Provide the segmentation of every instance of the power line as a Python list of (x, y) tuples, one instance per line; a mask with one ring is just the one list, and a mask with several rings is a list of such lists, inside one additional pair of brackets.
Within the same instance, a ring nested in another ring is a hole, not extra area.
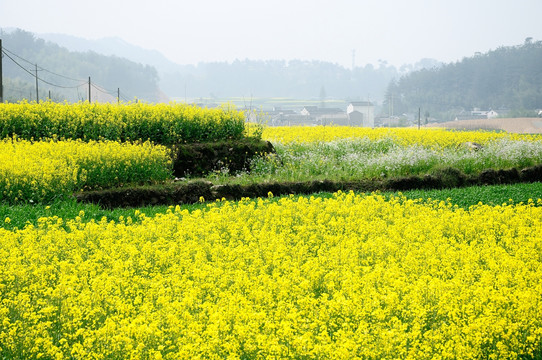
[(32, 74), (29, 70), (25, 68), (21, 65), (9, 55), (4, 51), (2, 49), (2, 53), (10, 59), (17, 65), (22, 69), (32, 76), (33, 76), (34, 78), (35, 74)]
[[(38, 70), (40, 71), (44, 71), (57, 76), (70, 80), (79, 82), (83, 81), (87, 81), (82, 79), (77, 79), (60, 74), (44, 68), (40, 66), (38, 66)], [(3, 50), (8, 52), (14, 56), (28, 63), (29, 64), (34, 66), (35, 64), (28, 60), (18, 55), (4, 47), (3, 47), (2, 51)]]
[(112, 91), (98, 86), (93, 83), (90, 85), (97, 90), (105, 94), (112, 95), (117, 91)]
[(47, 84), (55, 87), (69, 89), (77, 88), (81, 86), (86, 84), (86, 82), (80, 84), (76, 86), (64, 86), (56, 84), (54, 84), (39, 77), (35, 74), (34, 74), (29, 70), (24, 67), (20, 64), (8, 54), (7, 53), (3, 51), (4, 55), (5, 55), (17, 65), (26, 72), (30, 75)]
[(5, 51), (9, 52), (9, 53), (18, 58), (30, 64), (30, 65), (34, 65), (36, 64), (29, 61), (30, 60), (25, 59), (9, 50), (7, 48), (3, 47), (2, 50)]
[[(2, 53), (28, 74), (36, 79), (36, 90), (37, 88), (37, 80), (41, 81), (44, 83), (54, 87), (65, 89), (77, 89), (78, 97), (80, 97), (79, 88), (88, 84), (90, 93), (90, 87), (94, 88), (100, 92), (109, 95), (113, 96), (114, 92), (117, 98), (121, 98), (127, 102), (131, 101), (120, 92), (120, 88), (115, 91), (109, 90), (90, 82), (90, 76), (88, 80), (77, 79), (60, 74), (49, 70), (39, 66), (7, 49), (4, 46), (1, 50), (0, 56)], [(81, 82), (77, 85), (73, 86), (67, 86), (55, 84), (44, 79), (38, 76), (38, 71), (43, 71), (59, 77), (61, 77), (73, 81)], [(9, 54), (33, 66), (33, 71), (26, 68), (17, 61), (11, 56)]]
[(55, 87), (67, 89), (71, 89), (78, 88), (87, 84), (88, 83), (84, 82), (78, 85), (74, 86), (63, 86), (51, 83), (45, 80), (38, 77), (39, 80), (47, 84)]
[(41, 67), (38, 67), (40, 71), (44, 71), (57, 76), (70, 80), (75, 81), (81, 82), (82, 81), (87, 81), (82, 79), (77, 79), (66, 76), (59, 74), (56, 73)]
[(123, 95), (123, 93), (119, 91), (120, 94), (119, 94), (121, 98), (122, 99), (127, 102), (131, 102), (130, 101), (127, 97)]
[(113, 91), (103, 88), (92, 83), (91, 86), (102, 93), (112, 96), (116, 96), (120, 101), (121, 99), (126, 102), (130, 102), (130, 100), (119, 90), (121, 89), (117, 89), (117, 91)]

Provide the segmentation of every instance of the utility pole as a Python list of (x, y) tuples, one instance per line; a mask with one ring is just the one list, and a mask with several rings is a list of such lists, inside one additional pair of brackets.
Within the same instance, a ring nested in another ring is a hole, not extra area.
[(38, 104), (39, 102), (39, 96), (38, 79), (38, 73), (37, 64), (35, 64), (35, 74), (36, 90), (36, 100)]
[(420, 129), (421, 115), (421, 109), (419, 106), (418, 119), (418, 130)]
[[(369, 108), (370, 104), (370, 95), (368, 94), (367, 98), (367, 102), (366, 107), (367, 113), (366, 122), (367, 126), (371, 125), (370, 116), (370, 112)], [(370, 127), (374, 127), (374, 120), (372, 122), (372, 126)], [(362, 125), (365, 126), (365, 124)]]
[(118, 88), (117, 91), (117, 103), (120, 104), (120, 88)]
[(0, 103), (3, 103), (3, 85), (2, 68), (3, 51), (2, 48), (2, 40), (0, 37)]
[(88, 88), (88, 100), (90, 104), (91, 102), (91, 78), (89, 75)]
[(390, 93), (388, 108), (388, 113), (390, 122), (393, 115), (393, 93)]

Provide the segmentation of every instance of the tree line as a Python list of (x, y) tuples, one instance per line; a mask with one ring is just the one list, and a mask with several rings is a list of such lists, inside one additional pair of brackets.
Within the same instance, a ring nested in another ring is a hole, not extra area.
[(534, 41), (528, 37), (522, 45), (501, 47), (483, 54), (479, 53), (457, 62), (447, 64), (439, 67), (411, 72), (394, 81), (390, 82), (387, 89), (383, 109), (393, 108), (394, 114), (418, 113), (418, 109), (442, 121), (449, 121), (462, 111), (469, 111), (475, 108), (494, 110), (500, 113), (535, 114), (534, 109), (542, 109), (542, 41)]
[(213, 97), (220, 98), (250, 96), (269, 98), (276, 97), (296, 98), (301, 99), (320, 98), (323, 90), (327, 97), (339, 99), (369, 99), (380, 101), (383, 97), (388, 83), (399, 75), (399, 70), (393, 66), (383, 62), (376, 66), (369, 64), (348, 69), (338, 64), (314, 60), (252, 60), (247, 59), (230, 62), (213, 62), (179, 66), (178, 70), (163, 75), (161, 81), (161, 88), (172, 97), (184, 98)]

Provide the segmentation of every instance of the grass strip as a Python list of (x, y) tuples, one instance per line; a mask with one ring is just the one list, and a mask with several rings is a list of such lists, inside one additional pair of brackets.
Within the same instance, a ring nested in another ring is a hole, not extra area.
[[(38, 204), (8, 205), (4, 204), (0, 205), (0, 226), (7, 229), (22, 228), (27, 224), (37, 225), (39, 218), (56, 216), (65, 219), (73, 219), (83, 214), (84, 219), (89, 221), (93, 219), (99, 221), (104, 217), (109, 221), (116, 221), (129, 218), (136, 219), (136, 212), (145, 214), (149, 217), (166, 212), (172, 206), (149, 206), (138, 208), (120, 208), (109, 210), (102, 208), (98, 205), (87, 203), (80, 203), (72, 199), (57, 201), (49, 205)], [(510, 185), (475, 186), (470, 187), (438, 190), (414, 190), (401, 192), (404, 196), (410, 199), (438, 200), (449, 201), (453, 204), (466, 209), (479, 203), (490, 205), (500, 205), (504, 203), (521, 203), (528, 203), (530, 198), (536, 203), (537, 199), (542, 198), (542, 183), (536, 182), (534, 183), (522, 183)], [(190, 211), (199, 210), (205, 210), (208, 206), (204, 203), (178, 205), (183, 209)], [(295, 196), (330, 198), (333, 194), (325, 191), (311, 195), (299, 195)], [(397, 196), (398, 192), (384, 192), (383, 194), (388, 196), (392, 194)], [(274, 197), (277, 201), (286, 196)]]

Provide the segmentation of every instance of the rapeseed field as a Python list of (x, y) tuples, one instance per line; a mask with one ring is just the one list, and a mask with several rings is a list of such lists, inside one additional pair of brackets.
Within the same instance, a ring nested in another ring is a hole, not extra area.
[(372, 128), (341, 126), (283, 126), (281, 127), (265, 127), (261, 137), (274, 143), (288, 144), (295, 143), (324, 143), (344, 139), (356, 139), (365, 138), (371, 141), (379, 141), (385, 139), (390, 139), (395, 143), (401, 146), (409, 146), (414, 145), (440, 149), (450, 147), (456, 147), (467, 142), (475, 142), (483, 145), (491, 141), (499, 139), (534, 141), (542, 141), (542, 134), (517, 134), (502, 132), (476, 131), (458, 131), (435, 128), (425, 128), (420, 130), (416, 128)]
[(164, 181), (172, 177), (172, 160), (167, 148), (147, 142), (139, 143), (122, 143), (114, 141), (93, 141), (71, 140), (55, 141), (51, 140), (34, 142), (20, 139), (0, 139), (0, 200), (7, 203), (28, 202), (47, 202), (60, 197), (69, 197), (75, 192), (84, 190), (105, 188), (135, 183), (147, 183)]
[(337, 193), (331, 198), (298, 197), (247, 199), (237, 202), (220, 201), (191, 212), (172, 207), (167, 212), (150, 218), (141, 213), (115, 221), (85, 219), (83, 211), (76, 219), (42, 218), (37, 225), (11, 231), (0, 228), (0, 353), (3, 358), (89, 359), (198, 359), (267, 359), (271, 358), (382, 359), (511, 359), (540, 357), (542, 340), (542, 200), (492, 206), (480, 204), (465, 210), (444, 201), (423, 201), (376, 194)]
[[(81, 210), (74, 218), (59, 218), (47, 204), (45, 216), (21, 226), (12, 224), (12, 213), (0, 219), (0, 309), (0, 359), (542, 359), (542, 200), (535, 193), (529, 201), (459, 207), (450, 201), (413, 199), (400, 195), (340, 192), (327, 196), (288, 196), (213, 202), (188, 211), (175, 205), (150, 217), (137, 209), (129, 216), (95, 218)], [(73, 106), (48, 103), (1, 107), (0, 200), (15, 209), (18, 202), (44, 205), (79, 191), (171, 180), (171, 152), (163, 144), (241, 136), (262, 130), (244, 125), (244, 114), (218, 110), (132, 104), (128, 106), (78, 104)], [(289, 128), (263, 128), (262, 138), (275, 143), (278, 153), (254, 163), (253, 172), (286, 179), (398, 176), (426, 172), (437, 166), (453, 166), (467, 173), (494, 168), (529, 166), (542, 162), (542, 136), (500, 133), (405, 129), (370, 129), (343, 127), (293, 127)], [(482, 145), (477, 152), (463, 145), (473, 142)]]

